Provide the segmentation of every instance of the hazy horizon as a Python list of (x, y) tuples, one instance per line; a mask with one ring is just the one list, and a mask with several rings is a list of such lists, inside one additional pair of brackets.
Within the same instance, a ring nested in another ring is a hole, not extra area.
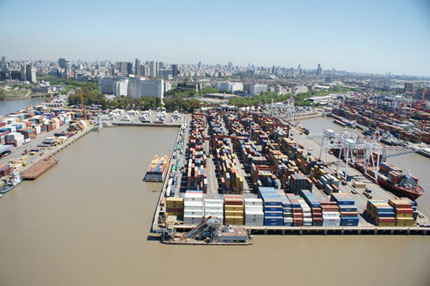
[(430, 1), (423, 0), (409, 1), (341, 1), (337, 0), (328, 2), (312, 1), (301, 3), (290, 1), (267, 1), (263, 3), (246, 1), (203, 3), (192, 1), (153, 3), (146, 1), (93, 1), (89, 3), (78, 1), (64, 3), (48, 0), (12, 2), (14, 1), (0, 1), (0, 32), (2, 40), (0, 55), (15, 60), (56, 60), (62, 57), (72, 60), (93, 61), (111, 60), (115, 61), (152, 60), (181, 64), (226, 64), (231, 61), (235, 65), (296, 67), (300, 64), (303, 69), (316, 69), (319, 62), (324, 70), (333, 69), (361, 73), (408, 75), (415, 76), (430, 76)]

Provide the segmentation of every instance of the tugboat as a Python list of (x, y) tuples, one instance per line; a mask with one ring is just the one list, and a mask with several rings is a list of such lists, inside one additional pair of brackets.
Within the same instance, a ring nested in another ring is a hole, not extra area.
[(20, 173), (15, 169), (12, 169), (14, 170), (10, 173), (9, 177), (3, 186), (3, 187), (0, 188), (0, 198), (6, 193), (10, 191), (22, 182), (22, 178)]

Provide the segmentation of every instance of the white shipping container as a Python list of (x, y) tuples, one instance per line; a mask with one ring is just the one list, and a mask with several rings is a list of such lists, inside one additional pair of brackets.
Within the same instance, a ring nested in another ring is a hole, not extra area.
[(247, 206), (251, 206), (253, 205), (258, 206), (262, 206), (263, 204), (262, 199), (256, 198), (245, 198), (244, 201), (245, 207)]
[(204, 214), (203, 210), (194, 210), (184, 209), (184, 216), (196, 216), (203, 217), (204, 215)]
[(11, 125), (7, 125), (2, 128), (8, 128), (12, 131), (10, 133), (16, 132), (16, 126)]

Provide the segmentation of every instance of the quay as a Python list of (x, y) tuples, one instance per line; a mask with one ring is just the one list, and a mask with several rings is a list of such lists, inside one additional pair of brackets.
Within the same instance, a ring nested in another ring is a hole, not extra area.
[[(257, 235), (267, 235), (271, 234), (280, 235), (430, 235), (430, 219), (418, 210), (415, 226), (381, 226), (375, 225), (365, 212), (368, 199), (364, 193), (364, 189), (356, 189), (353, 182), (365, 184), (367, 189), (372, 191), (373, 199), (388, 201), (397, 198), (394, 194), (384, 189), (354, 168), (350, 167), (347, 174), (352, 178), (345, 185), (341, 184), (338, 188), (340, 192), (349, 195), (354, 201), (357, 208), (359, 222), (357, 226), (297, 226), (243, 225), (250, 234)], [(187, 162), (189, 158), (185, 151), (192, 133), (191, 120), (187, 120), (186, 128), (180, 130), (175, 140), (170, 158), (171, 162), (166, 179), (162, 186), (160, 194), (154, 212), (151, 228), (151, 232), (161, 234), (168, 226), (177, 232), (188, 232), (197, 225), (182, 222), (180, 217), (173, 216), (173, 221), (166, 211), (166, 199), (171, 197), (180, 199), (184, 198), (185, 190), (194, 190), (186, 182), (187, 178), (183, 171), (177, 170), (173, 174), (171, 166), (178, 162)], [(221, 190), (220, 174), (213, 162), (214, 158), (210, 148), (212, 143), (208, 144), (211, 138), (207, 129), (209, 125), (207, 121), (201, 138), (206, 141), (203, 145), (203, 150), (207, 155), (206, 163), (207, 171), (207, 181), (212, 183), (208, 185), (207, 190), (203, 195), (203, 199), (217, 199), (222, 200), (227, 193)], [(289, 125), (290, 137), (307, 153), (312, 154), (315, 158), (319, 157), (321, 146), (312, 138), (306, 135), (299, 129)], [(244, 199), (257, 197), (251, 190), (251, 178), (246, 170), (250, 166), (241, 160), (235, 159), (234, 161), (239, 167), (238, 174), (244, 174), (246, 180), (241, 195)], [(336, 163), (338, 158), (329, 154), (324, 154), (324, 158), (328, 158), (326, 169), (333, 173), (338, 172)], [(326, 201), (329, 197), (314, 185), (311, 191), (319, 201)], [(221, 130), (225, 132), (223, 136), (233, 144), (234, 138), (228, 135), (226, 124), (221, 120)], [(175, 178), (177, 182), (174, 191), (169, 184), (169, 178)], [(341, 160), (339, 167), (345, 169), (345, 163)], [(206, 119), (212, 117), (208, 115)], [(224, 114), (224, 118), (228, 115)]]

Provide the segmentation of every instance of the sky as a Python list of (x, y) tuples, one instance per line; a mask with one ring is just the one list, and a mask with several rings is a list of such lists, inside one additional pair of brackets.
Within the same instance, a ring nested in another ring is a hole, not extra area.
[(200, 61), (204, 64), (226, 64), (230, 61), (237, 65), (296, 67), (300, 64), (303, 69), (315, 69), (319, 62), (324, 69), (346, 70), (353, 72), (384, 73), (430, 76), (430, 0), (334, 0), (284, 1), (222, 0), (213, 1), (167, 0), (160, 1), (132, 0), (75, 0), (71, 1), (53, 0), (0, 0), (0, 55), (13, 60), (56, 60), (62, 56), (70, 60), (102, 60), (131, 61), (136, 58), (182, 64), (194, 64)]

